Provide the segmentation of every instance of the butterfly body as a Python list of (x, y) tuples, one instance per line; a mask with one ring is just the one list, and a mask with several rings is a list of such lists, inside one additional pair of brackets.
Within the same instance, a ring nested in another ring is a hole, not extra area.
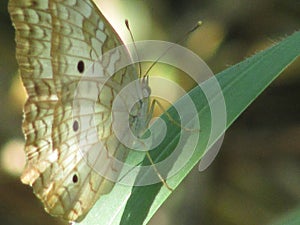
[[(129, 59), (129, 55), (113, 49), (122, 44), (121, 40), (93, 2), (89, 0), (50, 0), (46, 1), (28, 0), (9, 0), (9, 11), (16, 30), (17, 58), (23, 83), (29, 96), (24, 108), (23, 130), (26, 138), (25, 150), (27, 158), (27, 163), (21, 178), (23, 183), (31, 185), (37, 197), (41, 199), (47, 212), (52, 215), (61, 217), (69, 221), (81, 221), (100, 196), (110, 192), (119, 174), (121, 167), (114, 164), (112, 157), (123, 161), (130, 150), (120, 142), (114, 133), (112, 125), (114, 119), (112, 115), (112, 103), (122, 88), (138, 77), (134, 66), (128, 66), (110, 74), (124, 57)], [(149, 119), (149, 100), (150, 88), (144, 79), (137, 87), (137, 92), (147, 92), (144, 100), (134, 106), (130, 116), (131, 128), (139, 133), (147, 126)], [(84, 74), (97, 63), (98, 68), (90, 70), (98, 77), (94, 80)], [(102, 175), (93, 168), (101, 162)], [(95, 134), (98, 142), (90, 139)], [(104, 59), (100, 57), (105, 54), (109, 54)], [(96, 94), (92, 90), (100, 90)]]

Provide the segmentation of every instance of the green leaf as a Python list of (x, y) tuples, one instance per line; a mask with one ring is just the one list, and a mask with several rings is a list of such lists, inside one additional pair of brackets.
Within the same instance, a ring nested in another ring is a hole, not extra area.
[[(176, 103), (177, 106), (184, 108), (189, 97), (192, 99), (196, 107), (201, 126), (201, 133), (191, 132), (194, 135), (192, 139), (199, 135), (199, 140), (195, 151), (190, 159), (184, 167), (174, 176), (167, 180), (169, 187), (176, 188), (203, 156), (204, 151), (221, 137), (225, 130), (219, 129), (213, 136), (213, 140), (210, 139), (212, 125), (211, 119), (213, 115), (210, 110), (214, 105), (219, 104), (220, 97), (224, 98), (226, 109), (226, 120), (225, 128), (227, 129), (235, 120), (278, 75), (300, 55), (300, 32), (296, 32), (284, 40), (268, 49), (257, 54), (236, 65), (231, 67), (215, 76), (223, 93), (222, 96), (217, 92), (212, 91), (210, 105), (207, 101), (204, 90), (215, 90), (213, 79), (209, 79), (199, 86), (194, 89)], [(160, 183), (151, 185), (130, 187), (116, 184), (112, 192), (107, 195), (102, 196), (84, 220), (78, 224), (86, 224), (90, 225), (107, 224), (137, 225), (146, 224), (160, 206), (172, 192)], [(159, 161), (170, 155), (178, 142), (180, 135), (181, 129), (168, 119), (166, 113), (162, 117), (166, 122), (168, 129), (168, 134), (158, 151), (151, 151), (151, 156), (154, 161)], [(172, 107), (168, 111), (172, 118), (178, 119), (175, 109)], [(137, 180), (147, 179), (147, 174), (138, 174)], [(185, 148), (191, 148), (189, 140), (186, 141)], [(145, 159), (142, 164), (148, 165), (150, 163)], [(170, 171), (173, 165), (170, 165)], [(186, 109), (187, 113), (190, 109)]]
[(299, 225), (300, 223), (300, 207), (299, 207), (295, 209), (285, 214), (285, 215), (278, 219), (276, 219), (276, 222), (269, 224), (272, 225)]

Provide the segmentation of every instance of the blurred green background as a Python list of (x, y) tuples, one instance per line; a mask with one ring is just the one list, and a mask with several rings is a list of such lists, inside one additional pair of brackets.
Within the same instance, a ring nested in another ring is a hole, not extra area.
[[(299, 59), (286, 70), (242, 115), (226, 133), (224, 142), (218, 157), (208, 169), (201, 173), (195, 168), (152, 219), (150, 224), (175, 225), (244, 225), (267, 224), (296, 207), (300, 205), (300, 63)], [(296, 0), (265, 0), (261, 1), (243, 0), (192, 0), (188, 1), (168, 0), (129, 1), (113, 0), (99, 1), (101, 9), (125, 41), (130, 40), (124, 24), (124, 19), (129, 19), (130, 25), (136, 40), (155, 39), (174, 42), (180, 40), (194, 25), (198, 20), (202, 20), (204, 24), (201, 28), (191, 34), (184, 45), (196, 53), (205, 60), (215, 74), (271, 45), (300, 28), (300, 2)], [(14, 31), (7, 10), (7, 0), (0, 2), (0, 44), (1, 48), (0, 55), (0, 224), (14, 225), (57, 224), (67, 224), (46, 214), (39, 200), (33, 195), (30, 187), (21, 184), (19, 178), (24, 162), (23, 145), (24, 141), (21, 129), (22, 109), (26, 96), (17, 73), (17, 65), (15, 57)]]

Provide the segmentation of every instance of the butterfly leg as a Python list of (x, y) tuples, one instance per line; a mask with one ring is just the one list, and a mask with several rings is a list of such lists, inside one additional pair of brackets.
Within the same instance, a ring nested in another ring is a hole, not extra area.
[[(156, 166), (148, 150), (146, 153), (147, 157), (151, 164), (154, 170), (159, 178), (163, 184), (168, 190), (173, 191), (173, 189), (168, 185), (166, 181), (162, 176)], [(151, 105), (149, 111), (148, 117), (149, 123), (153, 115), (155, 104), (156, 100), (153, 100), (151, 103)]]
[(153, 113), (153, 111), (156, 103), (157, 105), (166, 115), (171, 123), (172, 123), (185, 131), (190, 132), (200, 132), (200, 130), (198, 129), (192, 129), (185, 127), (184, 127), (171, 116), (169, 112), (165, 109), (159, 101), (154, 99), (151, 104), (151, 109)]

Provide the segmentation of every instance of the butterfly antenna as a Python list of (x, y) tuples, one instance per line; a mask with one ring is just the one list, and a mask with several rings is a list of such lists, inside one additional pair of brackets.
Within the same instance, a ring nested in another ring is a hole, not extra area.
[[(196, 25), (184, 35), (182, 39), (174, 43), (179, 44), (180, 44), (184, 42), (189, 36), (189, 35), (199, 28), (202, 24), (202, 21), (198, 21)], [(171, 46), (165, 50), (166, 51), (162, 53), (156, 60), (147, 70), (144, 76), (148, 76), (147, 75), (153, 67), (157, 64), (159, 60), (167, 54), (167, 52), (174, 46)]]
[(129, 25), (129, 23), (127, 19), (125, 20), (125, 24), (129, 32), (131, 39), (133, 43), (134, 48), (137, 56), (138, 62), (139, 72), (141, 78), (142, 73), (142, 69), (140, 60), (137, 49), (135, 42), (135, 40)]
[(185, 42), (183, 41), (187, 41), (186, 40), (189, 36), (189, 35), (195, 31), (202, 25), (202, 21), (198, 21), (196, 25), (184, 35), (182, 39), (176, 42), (176, 44), (179, 44)]

